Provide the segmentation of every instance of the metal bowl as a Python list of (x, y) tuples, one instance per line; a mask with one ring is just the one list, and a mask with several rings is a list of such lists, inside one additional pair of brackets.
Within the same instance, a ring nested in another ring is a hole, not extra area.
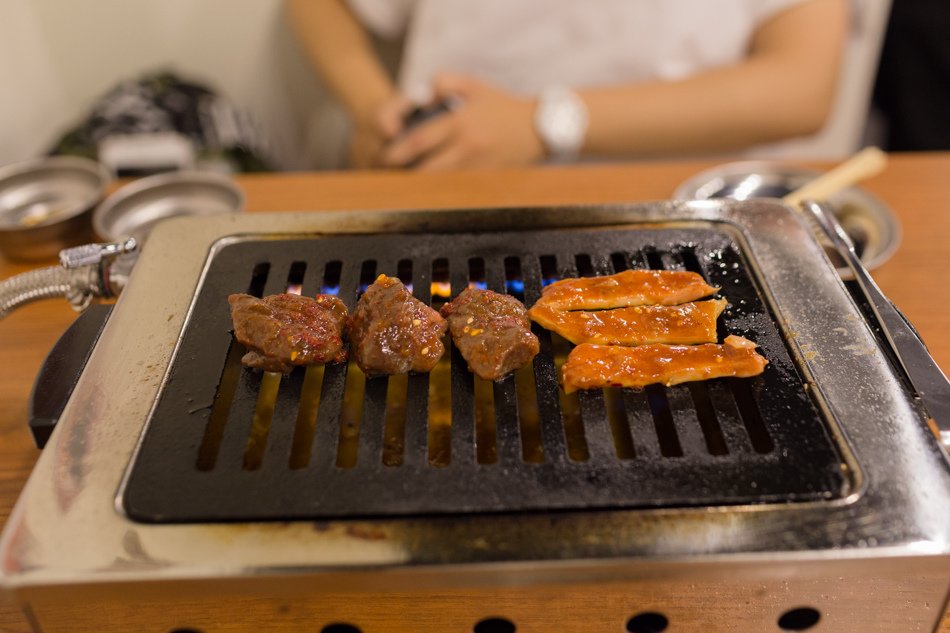
[(244, 195), (231, 178), (217, 173), (188, 171), (166, 173), (139, 179), (120, 188), (94, 211), (92, 221), (94, 230), (101, 239), (112, 241), (133, 237), (142, 245), (153, 227), (160, 222), (173, 217), (205, 215), (240, 212), (244, 207)]
[[(751, 161), (725, 164), (699, 173), (678, 186), (673, 196), (680, 200), (719, 198), (747, 199), (754, 198), (780, 198), (819, 176), (822, 172), (769, 162)], [(826, 201), (855, 244), (855, 249), (868, 269), (874, 269), (892, 256), (900, 243), (901, 229), (899, 221), (882, 201), (859, 187), (849, 187), (837, 193)], [(842, 276), (850, 275), (850, 271), (836, 254), (829, 253)]]
[(10, 260), (38, 260), (54, 258), (63, 248), (91, 241), (90, 215), (112, 181), (112, 175), (106, 167), (94, 161), (80, 157), (58, 156), (15, 164), (0, 168), (0, 251)]

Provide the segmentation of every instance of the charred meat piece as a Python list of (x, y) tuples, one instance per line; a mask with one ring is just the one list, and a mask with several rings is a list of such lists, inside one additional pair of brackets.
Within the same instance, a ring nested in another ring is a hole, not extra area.
[(514, 297), (487, 290), (467, 288), (452, 302), (442, 307), (441, 314), (447, 318), (452, 339), (473, 373), (484, 380), (497, 380), (529, 363), (539, 351), (539, 340), (530, 330), (530, 323), (524, 305)]
[(658, 305), (638, 306), (596, 311), (559, 311), (536, 303), (528, 313), (530, 318), (545, 328), (554, 331), (575, 344), (589, 343), (607, 345), (638, 345), (656, 343), (679, 344), (714, 343), (717, 339), (716, 321), (728, 303), (724, 298), (670, 306)]
[(722, 377), (750, 377), (762, 373), (768, 361), (756, 352), (756, 344), (742, 337), (731, 335), (726, 337), (725, 344), (681, 345), (645, 345), (637, 347), (607, 346), (588, 344), (579, 345), (570, 352), (562, 370), (563, 385), (567, 394), (577, 390), (610, 387), (640, 388), (652, 384), (676, 385), (680, 383)]
[(331, 295), (319, 295), (313, 298), (290, 294), (275, 294), (260, 299), (246, 294), (233, 294), (228, 297), (236, 339), (249, 349), (241, 361), (245, 366), (271, 371), (288, 373), (295, 366), (337, 362), (346, 359), (342, 337), (348, 311), (342, 301)]
[(557, 281), (543, 288), (541, 297), (535, 305), (543, 305), (560, 310), (593, 310), (652, 304), (675, 305), (702, 298), (715, 293), (720, 289), (708, 285), (700, 274), (684, 271), (650, 270), (626, 270), (613, 275), (584, 278), (571, 278)]
[(369, 376), (403, 374), (411, 371), (423, 373), (431, 371), (445, 351), (442, 339), (448, 324), (436, 311), (415, 298), (397, 278), (381, 275), (365, 290), (349, 320), (350, 349), (359, 368)]

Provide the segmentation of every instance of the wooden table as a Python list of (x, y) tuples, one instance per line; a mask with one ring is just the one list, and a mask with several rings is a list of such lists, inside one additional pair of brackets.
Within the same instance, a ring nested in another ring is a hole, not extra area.
[[(712, 166), (713, 162), (679, 161), (612, 165), (439, 173), (360, 172), (250, 175), (237, 178), (246, 195), (248, 212), (348, 209), (396, 209), (627, 202), (669, 198), (677, 185), (696, 172)], [(893, 155), (886, 171), (863, 185), (890, 206), (903, 224), (902, 246), (892, 258), (873, 273), (884, 291), (914, 323), (942, 368), (950, 371), (950, 285), (946, 271), (950, 255), (950, 153)], [(0, 474), (0, 526), (4, 523), (37, 457), (27, 425), (27, 403), (33, 382), (44, 356), (75, 316), (65, 301), (51, 300), (25, 306), (0, 322)], [(29, 628), (14, 608), (0, 606), (0, 632), (25, 632)], [(0, 261), (0, 279), (36, 267)], [(950, 633), (950, 618), (945, 618), (940, 632)], [(824, 168), (829, 165), (818, 163), (804, 166)]]

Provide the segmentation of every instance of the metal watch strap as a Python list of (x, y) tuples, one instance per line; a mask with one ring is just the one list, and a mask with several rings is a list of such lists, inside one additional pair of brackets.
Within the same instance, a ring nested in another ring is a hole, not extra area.
[(554, 86), (540, 92), (535, 113), (535, 128), (548, 153), (553, 159), (568, 160), (577, 156), (583, 144), (588, 124), (588, 113), (586, 105), (579, 95), (570, 89), (560, 86)]

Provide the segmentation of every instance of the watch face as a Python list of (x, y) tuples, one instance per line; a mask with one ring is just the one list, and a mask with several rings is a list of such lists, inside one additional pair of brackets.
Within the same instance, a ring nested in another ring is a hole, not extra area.
[(587, 126), (587, 113), (585, 104), (578, 95), (566, 89), (560, 88), (553, 88), (543, 92), (539, 98), (536, 120), (536, 126), (538, 133), (549, 152), (558, 157), (571, 157), (577, 154), (582, 145)]

